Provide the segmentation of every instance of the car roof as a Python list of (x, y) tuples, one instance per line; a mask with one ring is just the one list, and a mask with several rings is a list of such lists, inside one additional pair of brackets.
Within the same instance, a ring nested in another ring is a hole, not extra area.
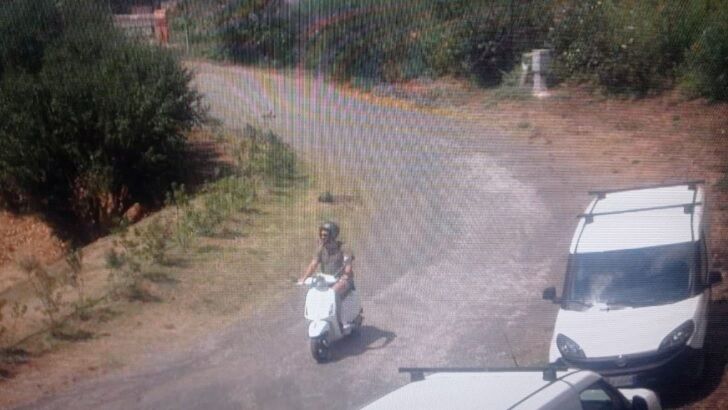
[[(598, 380), (599, 376), (591, 372), (578, 370), (557, 371), (557, 379), (552, 381), (544, 380), (543, 373), (539, 371), (486, 372), (478, 373), (439, 373), (428, 376), (423, 380), (410, 383), (375, 401), (364, 409), (373, 410), (410, 408), (425, 409), (462, 409), (517, 408), (531, 408), (529, 399), (538, 394), (545, 393), (545, 398), (556, 400), (571, 388), (578, 381), (588, 379), (592, 382)], [(539, 407), (550, 402), (538, 400)], [(570, 376), (568, 384), (560, 380)]]
[(633, 249), (690, 242), (698, 240), (703, 213), (704, 189), (686, 184), (666, 187), (628, 190), (604, 193), (593, 200), (580, 219), (571, 246), (570, 253), (601, 252), (626, 249)]

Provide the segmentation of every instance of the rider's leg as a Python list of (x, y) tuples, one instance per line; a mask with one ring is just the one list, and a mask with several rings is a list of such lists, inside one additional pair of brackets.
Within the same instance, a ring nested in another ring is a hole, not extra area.
[(348, 278), (342, 277), (331, 287), (335, 291), (336, 299), (335, 297), (336, 305), (336, 312), (337, 320), (341, 330), (343, 330), (343, 323), (341, 317), (342, 301), (346, 295), (348, 290)]

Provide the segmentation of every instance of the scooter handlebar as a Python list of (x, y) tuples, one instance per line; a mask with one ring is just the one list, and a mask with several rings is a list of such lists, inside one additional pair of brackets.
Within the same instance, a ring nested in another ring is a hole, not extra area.
[(317, 282), (322, 281), (327, 285), (330, 286), (336, 283), (339, 280), (335, 276), (319, 273), (312, 276), (308, 277), (302, 282), (300, 281), (296, 283), (299, 285), (306, 286), (310, 287), (315, 286)]

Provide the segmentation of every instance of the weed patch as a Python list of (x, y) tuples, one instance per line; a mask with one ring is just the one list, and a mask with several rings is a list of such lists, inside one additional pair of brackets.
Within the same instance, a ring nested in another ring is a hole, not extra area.
[(332, 193), (328, 191), (325, 191), (318, 196), (318, 201), (322, 203), (333, 203), (334, 201), (334, 197)]
[(57, 277), (49, 273), (35, 257), (25, 257), (18, 262), (21, 269), (27, 276), (28, 280), (32, 287), (35, 295), (40, 302), (41, 306), (40, 310), (45, 316), (47, 322), (50, 328), (55, 328), (60, 322), (61, 310), (63, 306), (63, 293), (61, 289), (62, 281)]

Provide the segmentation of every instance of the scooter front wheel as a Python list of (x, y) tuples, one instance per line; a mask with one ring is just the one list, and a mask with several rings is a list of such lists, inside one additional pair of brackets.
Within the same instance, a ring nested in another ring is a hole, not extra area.
[(330, 350), (326, 336), (321, 337), (310, 340), (310, 347), (313, 358), (319, 363), (324, 363), (330, 359)]

